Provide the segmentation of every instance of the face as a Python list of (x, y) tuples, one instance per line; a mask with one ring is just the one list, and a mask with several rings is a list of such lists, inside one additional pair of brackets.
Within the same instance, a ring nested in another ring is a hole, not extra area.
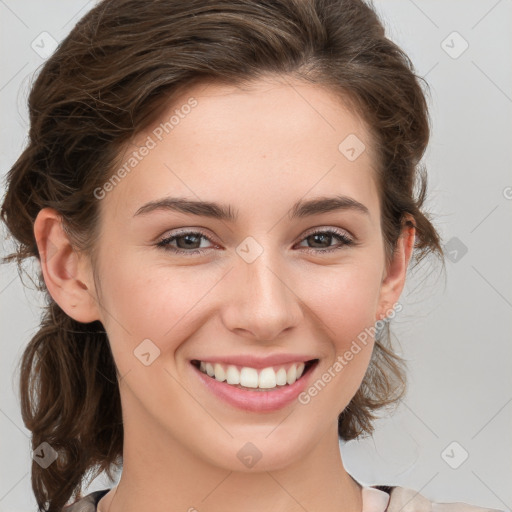
[[(97, 316), (105, 326), (119, 373), (125, 430), (141, 428), (170, 438), (201, 459), (230, 470), (245, 470), (237, 454), (250, 441), (263, 455), (259, 468), (278, 468), (297, 460), (328, 432), (337, 429), (337, 419), (360, 386), (374, 346), (370, 335), (363, 344), (361, 336), (399, 296), (401, 286), (388, 282), (380, 220), (380, 211), (371, 138), (361, 119), (346, 108), (340, 98), (318, 86), (291, 81), (261, 80), (242, 90), (233, 86), (208, 84), (192, 87), (127, 148), (120, 161), (130, 170), (100, 192), (101, 232), (97, 244), (96, 276)], [(279, 363), (265, 366), (291, 368), (289, 362), (317, 360), (294, 385), (302, 395), (272, 399), (291, 385), (265, 391), (236, 390), (245, 404), (235, 403), (233, 386), (200, 372), (191, 361), (231, 361), (234, 356), (259, 358), (286, 355)], [(222, 396), (205, 382), (209, 380), (224, 389)], [(205, 205), (172, 202), (171, 198), (209, 204)]]

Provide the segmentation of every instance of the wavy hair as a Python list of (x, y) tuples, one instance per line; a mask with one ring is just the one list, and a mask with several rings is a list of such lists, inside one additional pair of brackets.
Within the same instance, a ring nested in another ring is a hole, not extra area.
[[(0, 215), (16, 243), (16, 250), (4, 258), (5, 262), (16, 261), (20, 272), (25, 258), (40, 258), (33, 229), (38, 211), (51, 206), (62, 216), (63, 225), (77, 251), (92, 254), (99, 225), (99, 203), (93, 192), (109, 178), (126, 143), (154, 121), (159, 111), (187, 87), (202, 81), (216, 81), (239, 85), (265, 75), (288, 76), (330, 88), (360, 116), (372, 132), (378, 157), (377, 168), (383, 238), (389, 262), (407, 215), (413, 216), (416, 234), (413, 258), (416, 264), (431, 252), (444, 261), (440, 237), (424, 208), (427, 186), (426, 170), (420, 163), (429, 139), (429, 116), (422, 84), (406, 54), (386, 37), (383, 26), (371, 5), (358, 0), (102, 0), (82, 18), (40, 69), (29, 94), (30, 131), (27, 145), (8, 173), (6, 193)], [(102, 322), (83, 324), (69, 317), (49, 295), (40, 271), (37, 286), (47, 299), (40, 326), (21, 356), (19, 381), (23, 422), (32, 434), (33, 450), (46, 440), (58, 453), (58, 459), (45, 469), (32, 462), (32, 486), (40, 511), (57, 512), (73, 497), (81, 498), (84, 480), (105, 471), (112, 480), (112, 470), (122, 464), (123, 428), (117, 370)], [(405, 363), (392, 349), (388, 322), (375, 341), (373, 354), (362, 384), (338, 420), (340, 438), (346, 441), (372, 433), (376, 410), (399, 401), (406, 389)]]

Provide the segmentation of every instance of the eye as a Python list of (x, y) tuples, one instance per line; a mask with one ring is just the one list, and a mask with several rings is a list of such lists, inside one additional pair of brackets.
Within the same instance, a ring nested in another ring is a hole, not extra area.
[[(346, 246), (354, 245), (355, 241), (344, 232), (331, 228), (330, 229), (318, 230), (308, 234), (303, 240), (304, 241), (317, 245), (327, 245), (328, 248), (308, 247), (306, 252), (321, 253), (328, 253), (342, 249)], [(331, 243), (334, 237), (336, 239), (341, 243), (335, 246), (330, 246), (330, 241)]]
[[(157, 246), (174, 253), (187, 255), (200, 254), (211, 248), (195, 248), (200, 246), (201, 238), (211, 242), (210, 238), (209, 238), (201, 232), (184, 231), (163, 239), (156, 244)], [(176, 241), (177, 247), (170, 245)]]
[[(213, 247), (200, 247), (202, 239), (212, 242), (210, 238), (200, 231), (183, 231), (174, 234), (159, 241), (156, 246), (172, 252), (178, 254), (189, 256), (203, 254)], [(346, 234), (345, 232), (330, 228), (331, 229), (319, 230), (310, 233), (302, 240), (315, 245), (327, 245), (327, 248), (323, 247), (310, 247), (306, 248), (307, 252), (320, 253), (327, 253), (339, 250), (346, 246), (355, 245), (355, 241)], [(335, 238), (341, 243), (335, 246), (331, 246), (330, 242)], [(170, 245), (176, 242), (176, 246)]]

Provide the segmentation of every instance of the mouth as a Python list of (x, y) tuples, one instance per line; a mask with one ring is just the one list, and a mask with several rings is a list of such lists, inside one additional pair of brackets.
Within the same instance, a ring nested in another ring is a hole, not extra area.
[(195, 376), (206, 391), (211, 399), (222, 405), (227, 405), (246, 412), (259, 413), (269, 413), (277, 411), (295, 402), (303, 403), (298, 400), (301, 393), (306, 389), (315, 369), (319, 363), (319, 358), (305, 361), (276, 365), (276, 366), (257, 369), (250, 367), (196, 360), (190, 360), (190, 366)]
[(306, 377), (318, 363), (319, 359), (312, 359), (307, 361), (271, 366), (262, 369), (258, 369), (246, 366), (243, 367), (236, 365), (196, 360), (190, 360), (191, 364), (199, 371), (208, 378), (225, 384), (231, 387), (248, 391), (267, 392), (289, 387)]

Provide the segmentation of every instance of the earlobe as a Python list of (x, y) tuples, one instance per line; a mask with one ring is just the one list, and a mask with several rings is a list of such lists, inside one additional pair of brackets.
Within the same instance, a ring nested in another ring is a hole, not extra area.
[(397, 242), (394, 254), (385, 271), (381, 285), (379, 304), (376, 320), (379, 320), (387, 316), (391, 308), (398, 301), (404, 286), (408, 267), (414, 248), (416, 232), (414, 220), (408, 213), (402, 225), (402, 230)]
[(90, 277), (85, 259), (76, 252), (63, 228), (61, 217), (57, 211), (51, 208), (44, 208), (38, 214), (34, 224), (34, 233), (40, 257), (41, 270), (48, 292), (66, 314), (79, 322), (88, 323), (99, 319), (99, 313), (95, 296), (94, 286)]

